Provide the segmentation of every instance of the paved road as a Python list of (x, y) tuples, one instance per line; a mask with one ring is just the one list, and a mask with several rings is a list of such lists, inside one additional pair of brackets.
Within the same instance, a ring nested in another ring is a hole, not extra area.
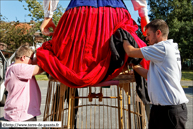
[[(188, 121), (186, 127), (187, 125), (186, 129), (192, 129), (193, 127), (193, 110), (192, 112), (193, 108), (193, 81), (181, 81), (181, 84), (184, 88), (184, 90), (188, 99), (189, 99), (189, 103), (187, 104), (188, 112)], [(37, 117), (38, 121), (42, 121), (43, 120), (43, 116), (45, 104), (46, 96), (47, 91), (48, 81), (38, 81), (38, 85), (39, 84), (42, 95), (41, 111), (42, 113), (41, 115)], [(0, 107), (0, 121), (4, 121), (3, 115), (4, 111), (3, 112), (3, 107)], [(2, 128), (0, 124), (0, 129), (5, 129), (7, 128)]]

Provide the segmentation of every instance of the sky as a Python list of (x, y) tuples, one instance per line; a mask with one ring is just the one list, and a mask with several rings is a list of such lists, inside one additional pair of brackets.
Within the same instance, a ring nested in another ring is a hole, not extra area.
[[(29, 12), (28, 10), (24, 10), (23, 4), (26, 8), (27, 6), (28, 5), (24, 2), (20, 2), (17, 0), (0, 0), (0, 11), (1, 15), (7, 19), (4, 21), (12, 22), (10, 21), (15, 21), (19, 20), (21, 22), (28, 22), (32, 19), (28, 16), (26, 16), (30, 13)], [(139, 16), (137, 11), (134, 11), (132, 3), (130, 0), (124, 0), (125, 3), (133, 19), (137, 22), (137, 20)], [(60, 0), (59, 3), (64, 8), (66, 8), (68, 5), (70, 0)], [(37, 0), (42, 2), (44, 0)]]

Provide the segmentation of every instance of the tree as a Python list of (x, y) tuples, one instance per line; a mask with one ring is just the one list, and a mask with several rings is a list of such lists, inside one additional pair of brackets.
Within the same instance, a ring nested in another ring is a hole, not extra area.
[[(35, 21), (35, 29), (36, 31), (39, 30), (41, 24), (44, 18), (44, 13), (43, 6), (42, 2), (38, 2), (37, 0), (19, 0), (17, 1), (23, 2), (23, 1), (27, 3), (27, 7), (26, 8), (23, 4), (24, 9), (29, 11), (30, 13), (27, 15), (30, 16), (33, 21)], [(65, 10), (59, 3), (58, 6), (56, 10), (54, 11), (53, 20), (54, 24), (55, 22), (56, 27)], [(45, 36), (41, 35), (45, 38), (47, 38), (49, 37)]]
[[(33, 22), (33, 27), (32, 25), (29, 29), (30, 24), (28, 27), (25, 25), (20, 26), (23, 24), (18, 21), (9, 23), (8, 22), (4, 22), (7, 18), (0, 15), (1, 20), (0, 21), (0, 42), (6, 43), (8, 45), (8, 49), (13, 51), (13, 52), (22, 44), (27, 43), (31, 46), (34, 42), (34, 34), (36, 31), (40, 31), (40, 26), (44, 18), (44, 12), (42, 2), (38, 2), (37, 0), (19, 0), (17, 1), (23, 2), (23, 1), (27, 3), (27, 7), (23, 6), (25, 10), (29, 10), (29, 12), (28, 16), (30, 16)], [(61, 5), (58, 5), (58, 7), (54, 13), (53, 18), (53, 20), (56, 26), (58, 23), (60, 18), (62, 17), (64, 10)], [(46, 40), (52, 38), (41, 34), (40, 35)], [(29, 23), (24, 23), (27, 24)]]
[(2, 21), (0, 21), (0, 41), (7, 44), (8, 50), (12, 50), (13, 52), (22, 44), (26, 44), (26, 43), (30, 45), (34, 44), (33, 43), (33, 35), (35, 31), (34, 31), (33, 27), (32, 27), (28, 24), (27, 23), (23, 24), (22, 24), (18, 22), (9, 22), (9, 23)]
[(148, 0), (148, 4), (150, 7), (150, 15), (149, 13), (150, 21), (151, 21), (155, 19), (162, 19), (166, 21), (170, 29), (169, 37), (167, 38), (172, 39), (174, 39), (174, 42), (177, 42), (179, 45), (179, 49), (181, 53), (182, 60), (185, 59), (192, 58), (193, 56), (193, 38), (192, 34), (193, 30), (193, 0)]

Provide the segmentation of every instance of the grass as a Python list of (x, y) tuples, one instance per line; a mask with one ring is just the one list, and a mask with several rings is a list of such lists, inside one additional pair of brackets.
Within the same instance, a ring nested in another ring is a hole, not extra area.
[(36, 80), (49, 80), (46, 75), (42, 74), (38, 75), (35, 75)]
[(182, 72), (182, 76), (181, 80), (184, 80), (189, 81), (193, 80), (193, 70), (183, 70)]
[[(182, 79), (180, 80), (184, 80), (189, 81), (193, 80), (193, 70), (183, 70), (182, 73)], [(36, 80), (49, 80), (45, 74), (45, 73), (42, 74), (34, 76), (36, 77)]]

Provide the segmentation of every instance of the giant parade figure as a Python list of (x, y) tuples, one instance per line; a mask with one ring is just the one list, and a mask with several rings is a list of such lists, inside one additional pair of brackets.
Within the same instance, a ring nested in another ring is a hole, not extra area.
[[(127, 61), (128, 57), (125, 53), (124, 62), (120, 67), (114, 68), (109, 74), (108, 70), (110, 65), (114, 65), (112, 62), (112, 51), (110, 47), (110, 40), (112, 35), (120, 28), (126, 32), (130, 34), (140, 48), (147, 45), (137, 36), (136, 32), (138, 28), (136, 22), (132, 19), (130, 14), (127, 8), (122, 0), (71, 0), (65, 12), (61, 18), (56, 28), (52, 20), (53, 12), (57, 8), (58, 0), (44, 0), (44, 20), (41, 26), (41, 30), (43, 34), (49, 36), (53, 35), (51, 40), (44, 43), (37, 51), (37, 64), (41, 67), (54, 78), (61, 82), (69, 87), (76, 88), (91, 86), (99, 83), (103, 81), (107, 81), (112, 79), (117, 76), (121, 72)], [(141, 24), (143, 35), (147, 35), (145, 34), (144, 27), (149, 21), (147, 14), (147, 4), (145, 0), (131, 0), (135, 10), (138, 10), (139, 15), (141, 18)], [(140, 64), (147, 69), (148, 67), (148, 63), (144, 58)], [(50, 26), (54, 29), (53, 33), (49, 31)]]

